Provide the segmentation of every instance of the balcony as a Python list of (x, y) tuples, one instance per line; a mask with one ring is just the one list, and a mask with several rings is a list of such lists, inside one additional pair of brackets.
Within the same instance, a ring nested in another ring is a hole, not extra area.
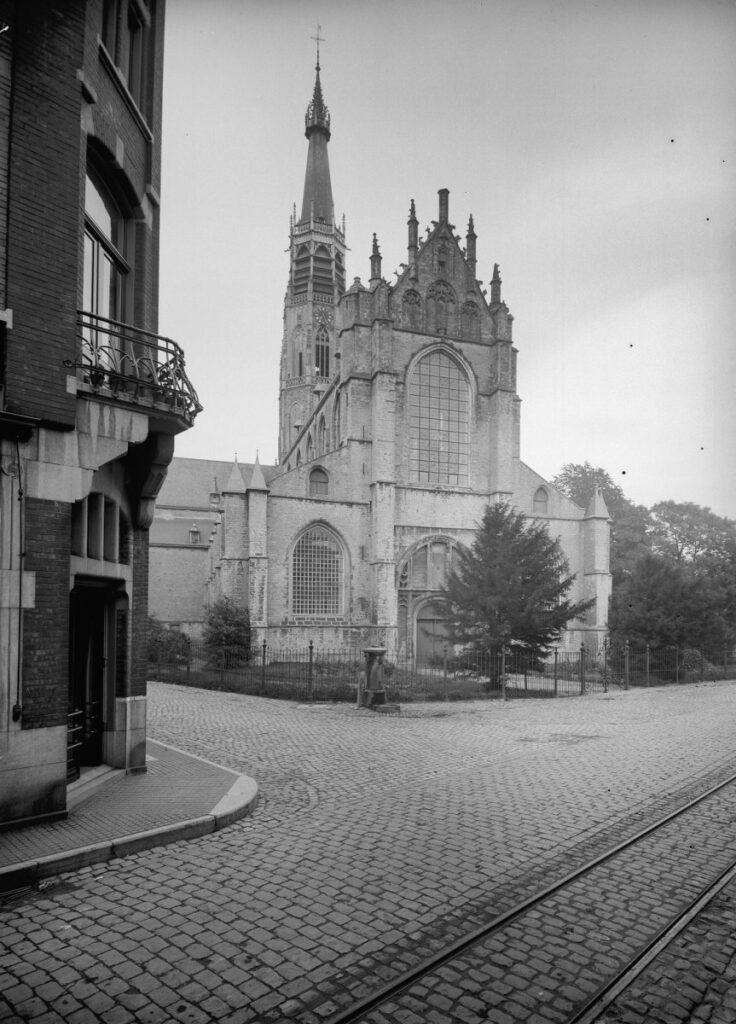
[(65, 365), (77, 367), (80, 392), (93, 394), (102, 398), (134, 405), (175, 417), (183, 422), (183, 428), (191, 426), (202, 407), (185, 370), (184, 354), (179, 345), (172, 340), (135, 327), (86, 312), (79, 312), (77, 319), (77, 337), (81, 361)]

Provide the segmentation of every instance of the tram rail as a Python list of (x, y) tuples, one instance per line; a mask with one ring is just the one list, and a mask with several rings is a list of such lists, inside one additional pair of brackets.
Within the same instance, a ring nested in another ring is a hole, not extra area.
[[(532, 911), (541, 909), (554, 898), (565, 894), (574, 885), (605, 865), (625, 856), (687, 815), (736, 785), (735, 773), (632, 835), (494, 918), (398, 975), (371, 993), (329, 1017), (325, 1024), (371, 1024), (412, 1019), (409, 1012), (396, 1015), (396, 1001), (410, 994), (413, 987), (433, 976), (441, 969), (463, 961), (463, 957), (474, 954), (481, 961), (483, 944), (493, 939)], [(680, 909), (641, 943), (637, 949), (606, 976), (601, 976), (593, 989), (568, 1010), (538, 1018), (558, 1021), (562, 1024), (593, 1024), (625, 989), (725, 886), (736, 877), (736, 857), (731, 855), (729, 862), (694, 893)], [(421, 996), (410, 999), (414, 1007), (421, 1001)], [(454, 1019), (451, 1015), (447, 1017), (448, 1024)]]

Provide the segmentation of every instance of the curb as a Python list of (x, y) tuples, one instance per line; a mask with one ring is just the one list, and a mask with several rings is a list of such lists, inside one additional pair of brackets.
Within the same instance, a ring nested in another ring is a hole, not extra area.
[(42, 879), (66, 872), (124, 857), (157, 847), (210, 834), (252, 814), (258, 802), (259, 796), (257, 782), (248, 776), (240, 775), (228, 792), (218, 803), (211, 813), (195, 818), (107, 841), (57, 853), (0, 868), (0, 893), (28, 886)]

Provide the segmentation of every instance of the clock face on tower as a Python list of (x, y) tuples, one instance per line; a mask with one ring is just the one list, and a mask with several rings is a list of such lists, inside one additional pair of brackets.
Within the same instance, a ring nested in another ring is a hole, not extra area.
[(332, 327), (333, 323), (333, 313), (331, 309), (322, 307), (316, 307), (314, 314), (314, 323), (319, 326)]

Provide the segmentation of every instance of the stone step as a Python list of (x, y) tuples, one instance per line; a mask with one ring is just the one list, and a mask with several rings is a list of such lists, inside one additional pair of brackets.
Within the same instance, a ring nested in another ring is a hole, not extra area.
[(399, 704), (392, 704), (388, 703), (386, 704), (371, 705), (371, 709), (375, 712), (385, 714), (401, 714), (401, 708)]

